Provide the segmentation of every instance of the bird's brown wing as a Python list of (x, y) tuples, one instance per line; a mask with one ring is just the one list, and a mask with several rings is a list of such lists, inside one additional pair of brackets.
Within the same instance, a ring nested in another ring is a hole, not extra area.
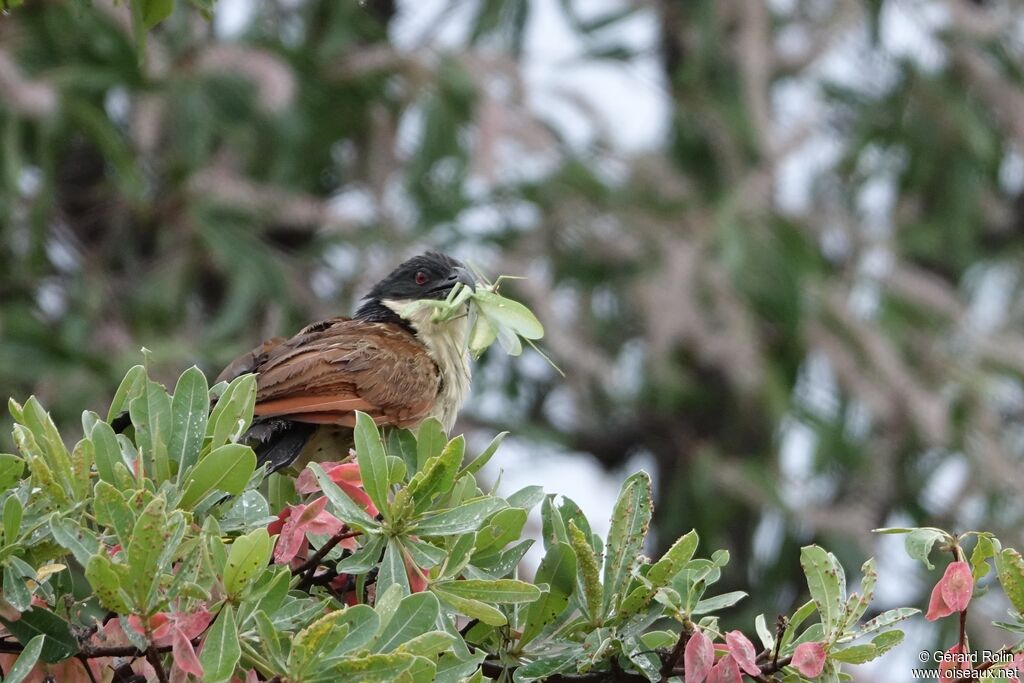
[(282, 417), (302, 422), (353, 426), (355, 410), (369, 413), (377, 423), (412, 427), (430, 414), (440, 386), (439, 370), (424, 347), (406, 330), (388, 323), (375, 323), (340, 318), (312, 324), (287, 341), (272, 340), (236, 360), (221, 375), (258, 372), (255, 414), (261, 417)]

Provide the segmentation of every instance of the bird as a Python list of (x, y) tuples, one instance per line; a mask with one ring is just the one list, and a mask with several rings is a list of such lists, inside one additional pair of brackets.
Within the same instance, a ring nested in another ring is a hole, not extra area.
[(336, 317), (312, 323), (290, 338), (274, 337), (234, 360), (217, 376), (217, 381), (229, 381), (251, 372), (256, 378), (256, 398), (253, 422), (239, 441), (254, 448), (258, 464), (266, 465), (268, 473), (313, 460), (342, 459), (331, 455), (348, 454), (357, 410), (367, 414), (380, 426), (414, 429), (430, 417), (437, 418), (448, 433), (470, 391), (471, 371), (467, 340), (469, 332), (468, 310), (435, 322), (431, 306), (409, 307), (414, 301), (427, 299), (444, 300), (459, 283), (473, 289), (478, 281), (463, 263), (441, 252), (431, 251), (409, 258), (371, 288), (352, 317)]

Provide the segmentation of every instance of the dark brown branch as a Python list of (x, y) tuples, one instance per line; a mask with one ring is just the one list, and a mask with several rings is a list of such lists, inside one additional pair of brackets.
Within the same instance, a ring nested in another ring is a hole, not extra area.
[(661, 680), (664, 683), (669, 678), (683, 656), (686, 646), (691, 634), (690, 630), (684, 625), (680, 633), (676, 643), (668, 657), (664, 659), (660, 672), (662, 677)]
[(349, 530), (344, 526), (341, 531), (330, 538), (317, 552), (301, 565), (292, 571), (293, 575), (304, 575), (297, 587), (300, 590), (307, 590), (312, 584), (315, 573), (317, 568), (326, 555), (342, 541), (360, 535), (362, 532)]
[(159, 683), (169, 683), (168, 677), (165, 671), (159, 654), (154, 647), (151, 646), (146, 652), (146, 659), (155, 670)]

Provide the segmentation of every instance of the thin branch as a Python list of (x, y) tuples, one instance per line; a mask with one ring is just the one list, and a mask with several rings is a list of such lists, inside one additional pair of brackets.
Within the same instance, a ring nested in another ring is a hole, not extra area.
[(159, 654), (154, 647), (151, 646), (146, 652), (146, 658), (156, 672), (157, 678), (160, 683), (169, 683), (168, 677), (164, 668)]
[(362, 532), (349, 530), (344, 526), (341, 531), (333, 536), (312, 556), (307, 561), (297, 568), (292, 571), (293, 575), (305, 574), (297, 587), (300, 590), (306, 590), (312, 585), (316, 570), (326, 555), (342, 541), (360, 535)]

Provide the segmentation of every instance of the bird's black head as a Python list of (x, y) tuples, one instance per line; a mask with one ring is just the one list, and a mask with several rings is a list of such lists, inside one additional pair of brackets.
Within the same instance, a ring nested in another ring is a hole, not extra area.
[(389, 315), (383, 311), (392, 312), (383, 302), (410, 302), (422, 299), (445, 299), (458, 282), (471, 287), (475, 286), (476, 281), (471, 272), (459, 261), (445, 254), (432, 251), (409, 259), (404, 262), (371, 289), (356, 316), (361, 319), (376, 320), (391, 319), (393, 313)]

